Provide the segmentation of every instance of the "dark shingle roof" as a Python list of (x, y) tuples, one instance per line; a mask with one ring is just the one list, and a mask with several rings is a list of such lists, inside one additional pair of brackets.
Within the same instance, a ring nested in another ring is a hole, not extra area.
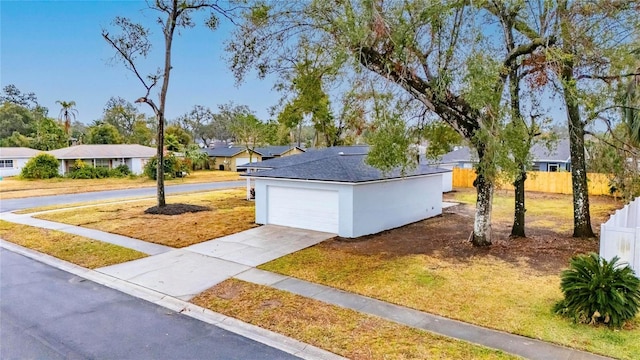
[(246, 174), (246, 176), (258, 177), (292, 179), (343, 182), (355, 183), (424, 175), (435, 174), (450, 171), (420, 164), (415, 170), (410, 170), (403, 174), (397, 169), (388, 174), (384, 174), (379, 170), (365, 163), (366, 154), (369, 147), (335, 147), (319, 150), (309, 151), (305, 153), (281, 158), (266, 160), (254, 167), (271, 168), (267, 170), (261, 170), (255, 173)]
[[(275, 146), (257, 147), (253, 150), (262, 156), (279, 156), (288, 151), (292, 149), (298, 147), (287, 146), (289, 145), (286, 145), (282, 146)], [(303, 149), (299, 148), (301, 151), (305, 151)]]
[(229, 146), (227, 147), (219, 147), (211, 149), (209, 148), (201, 150), (206, 153), (209, 157), (232, 157), (246, 150), (246, 147), (242, 146)]
[(252, 168), (265, 169), (272, 169), (295, 165), (314, 160), (338, 155), (339, 153), (348, 154), (364, 154), (368, 153), (368, 146), (343, 146), (341, 147), (335, 147), (316, 149), (307, 149), (305, 153), (270, 159), (238, 167), (240, 169)]

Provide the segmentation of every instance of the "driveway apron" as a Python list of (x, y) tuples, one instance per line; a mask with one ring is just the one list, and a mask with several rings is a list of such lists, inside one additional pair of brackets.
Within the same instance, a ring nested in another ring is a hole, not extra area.
[(335, 234), (270, 225), (265, 225), (253, 229), (179, 249), (121, 264), (96, 269), (97, 271), (185, 300), (189, 300), (199, 293), (223, 281), (261, 264), (314, 245), (335, 236)]

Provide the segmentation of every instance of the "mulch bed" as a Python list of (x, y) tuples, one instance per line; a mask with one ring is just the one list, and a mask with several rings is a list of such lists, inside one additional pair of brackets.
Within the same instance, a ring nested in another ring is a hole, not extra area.
[[(474, 247), (468, 240), (472, 230), (475, 210), (473, 205), (462, 204), (445, 210), (442, 215), (383, 232), (354, 239), (337, 238), (319, 245), (363, 255), (382, 255), (390, 258), (422, 254), (436, 256), (454, 261), (465, 262), (476, 256), (494, 256), (505, 261), (518, 264), (524, 261), (532, 268), (543, 273), (556, 274), (562, 269), (567, 267), (570, 258), (574, 255), (591, 252), (599, 252), (599, 239), (574, 239), (571, 233), (558, 232), (544, 228), (539, 228), (527, 225), (526, 230), (527, 238), (510, 238), (511, 219), (500, 221), (493, 220), (492, 232), (493, 245), (486, 247)], [(593, 229), (598, 229), (602, 219), (591, 218)], [(565, 195), (539, 194), (540, 197), (551, 198)], [(591, 201), (610, 201), (603, 197), (600, 199), (595, 198)], [(558, 221), (550, 217), (542, 217), (547, 220)], [(537, 195), (527, 193), (529, 197)]]
[(180, 215), (186, 213), (192, 213), (204, 211), (210, 211), (210, 207), (194, 205), (177, 203), (178, 204), (167, 204), (163, 207), (156, 206), (149, 208), (144, 211), (145, 214), (166, 215)]

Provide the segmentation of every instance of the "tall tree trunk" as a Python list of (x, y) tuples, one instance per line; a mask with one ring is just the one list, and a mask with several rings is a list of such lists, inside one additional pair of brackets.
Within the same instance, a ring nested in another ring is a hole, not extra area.
[(492, 182), (487, 179), (483, 174), (478, 173), (474, 184), (477, 190), (477, 196), (476, 209), (474, 221), (474, 226), (472, 240), (472, 244), (475, 246), (487, 246), (491, 245), (491, 221), (492, 207), (493, 191), (494, 187)]
[(588, 238), (595, 237), (591, 224), (586, 166), (586, 160), (584, 146), (584, 126), (580, 119), (579, 109), (577, 103), (571, 94), (567, 94), (572, 90), (565, 89), (565, 97), (567, 100), (567, 107), (569, 127), (571, 164), (574, 216), (574, 228), (573, 237)]
[(158, 207), (165, 207), (166, 205), (165, 197), (164, 178), (164, 119), (162, 115), (158, 114), (157, 152), (157, 160), (158, 158), (157, 167), (157, 197)]
[(558, 11), (560, 19), (560, 31), (563, 43), (563, 50), (565, 57), (561, 67), (561, 74), (563, 85), (563, 94), (567, 110), (571, 163), (574, 217), (574, 229), (573, 236), (584, 238), (595, 237), (590, 220), (590, 215), (584, 143), (584, 124), (581, 120), (577, 94), (576, 81), (574, 77), (574, 66), (573, 57), (574, 51), (568, 9), (568, 2), (564, 0), (558, 4)]
[(527, 177), (527, 172), (523, 169), (520, 173), (516, 178), (513, 184), (515, 191), (515, 199), (514, 218), (510, 236), (513, 237), (526, 237), (525, 232), (525, 214), (526, 210), (525, 203), (525, 184)]
[(477, 142), (476, 147), (478, 154), (479, 164), (476, 170), (477, 176), (474, 182), (477, 192), (476, 208), (474, 220), (474, 225), (472, 237), (472, 244), (475, 246), (487, 246), (491, 245), (492, 241), (491, 220), (492, 216), (492, 207), (494, 184), (492, 179), (487, 178), (485, 171), (487, 167), (485, 163), (487, 160), (487, 150), (485, 145)]
[(165, 196), (164, 181), (164, 130), (166, 98), (169, 84), (170, 72), (172, 67), (171, 62), (171, 56), (172, 42), (178, 16), (178, 0), (173, 0), (171, 11), (167, 19), (164, 30), (165, 44), (165, 63), (163, 75), (163, 82), (159, 97), (158, 133), (157, 136), (158, 141), (157, 154), (158, 159), (157, 182), (157, 193), (158, 207), (162, 207), (166, 206)]

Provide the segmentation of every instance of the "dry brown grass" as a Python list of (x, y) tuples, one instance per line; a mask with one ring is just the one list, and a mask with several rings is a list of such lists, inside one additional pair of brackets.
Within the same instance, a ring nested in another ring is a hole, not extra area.
[(516, 357), (461, 341), (447, 338), (346, 309), (275, 289), (231, 279), (224, 282), (202, 293), (190, 301), (195, 304), (285, 335), (352, 359), (516, 359)]
[[(83, 179), (77, 179), (59, 178), (43, 180), (32, 180), (20, 179), (16, 177), (4, 178), (0, 183), (0, 199), (7, 199), (42, 196), (68, 194), (97, 191), (149, 187), (155, 186), (155, 181), (143, 176), (134, 178)], [(226, 171), (206, 171), (196, 171), (184, 178), (178, 179), (169, 179), (165, 181), (165, 185), (240, 180), (239, 173)]]
[(155, 200), (146, 200), (59, 211), (37, 215), (38, 218), (96, 229), (173, 247), (182, 247), (228, 235), (255, 227), (255, 206), (254, 202), (246, 200), (246, 190), (230, 189), (171, 196), (167, 197), (167, 203), (182, 203), (209, 207), (212, 210), (173, 216), (144, 214), (144, 211), (155, 204)]
[[(559, 264), (541, 266), (540, 257), (555, 259), (560, 257), (546, 251), (559, 251), (550, 243), (537, 254), (523, 254), (515, 259), (504, 255), (523, 242), (533, 240), (521, 239), (495, 246), (491, 251), (469, 251), (461, 256), (445, 248), (428, 251), (410, 251), (414, 248), (428, 248), (418, 242), (447, 235), (436, 231), (439, 228), (416, 224), (407, 227), (431, 232), (406, 240), (402, 253), (375, 251), (391, 240), (390, 235), (382, 234), (371, 239), (348, 243), (337, 241), (326, 242), (265, 264), (260, 268), (349, 291), (420, 310), (484, 326), (623, 359), (640, 359), (640, 315), (621, 331), (576, 324), (552, 313), (552, 305), (562, 298), (559, 286), (559, 269), (567, 265), (566, 258)], [(530, 227), (540, 226), (547, 235), (546, 240), (559, 242), (562, 236), (549, 230), (565, 231), (567, 221), (571, 224), (571, 196), (545, 196), (528, 200), (528, 223)], [(509, 194), (501, 193), (496, 196), (494, 219), (499, 224), (510, 223), (512, 214), (507, 208), (513, 206)], [(614, 209), (616, 204), (597, 200), (594, 206), (594, 218), (602, 219)], [(425, 224), (440, 224), (459, 217), (445, 217), (426, 220)], [(463, 244), (466, 240), (466, 236), (451, 241)], [(594, 243), (586, 240), (567, 240), (577, 242)], [(463, 193), (458, 200), (472, 195)]]
[(93, 269), (143, 258), (146, 254), (127, 248), (57, 231), (16, 224), (0, 220), (0, 238), (31, 249), (35, 250), (84, 267)]

